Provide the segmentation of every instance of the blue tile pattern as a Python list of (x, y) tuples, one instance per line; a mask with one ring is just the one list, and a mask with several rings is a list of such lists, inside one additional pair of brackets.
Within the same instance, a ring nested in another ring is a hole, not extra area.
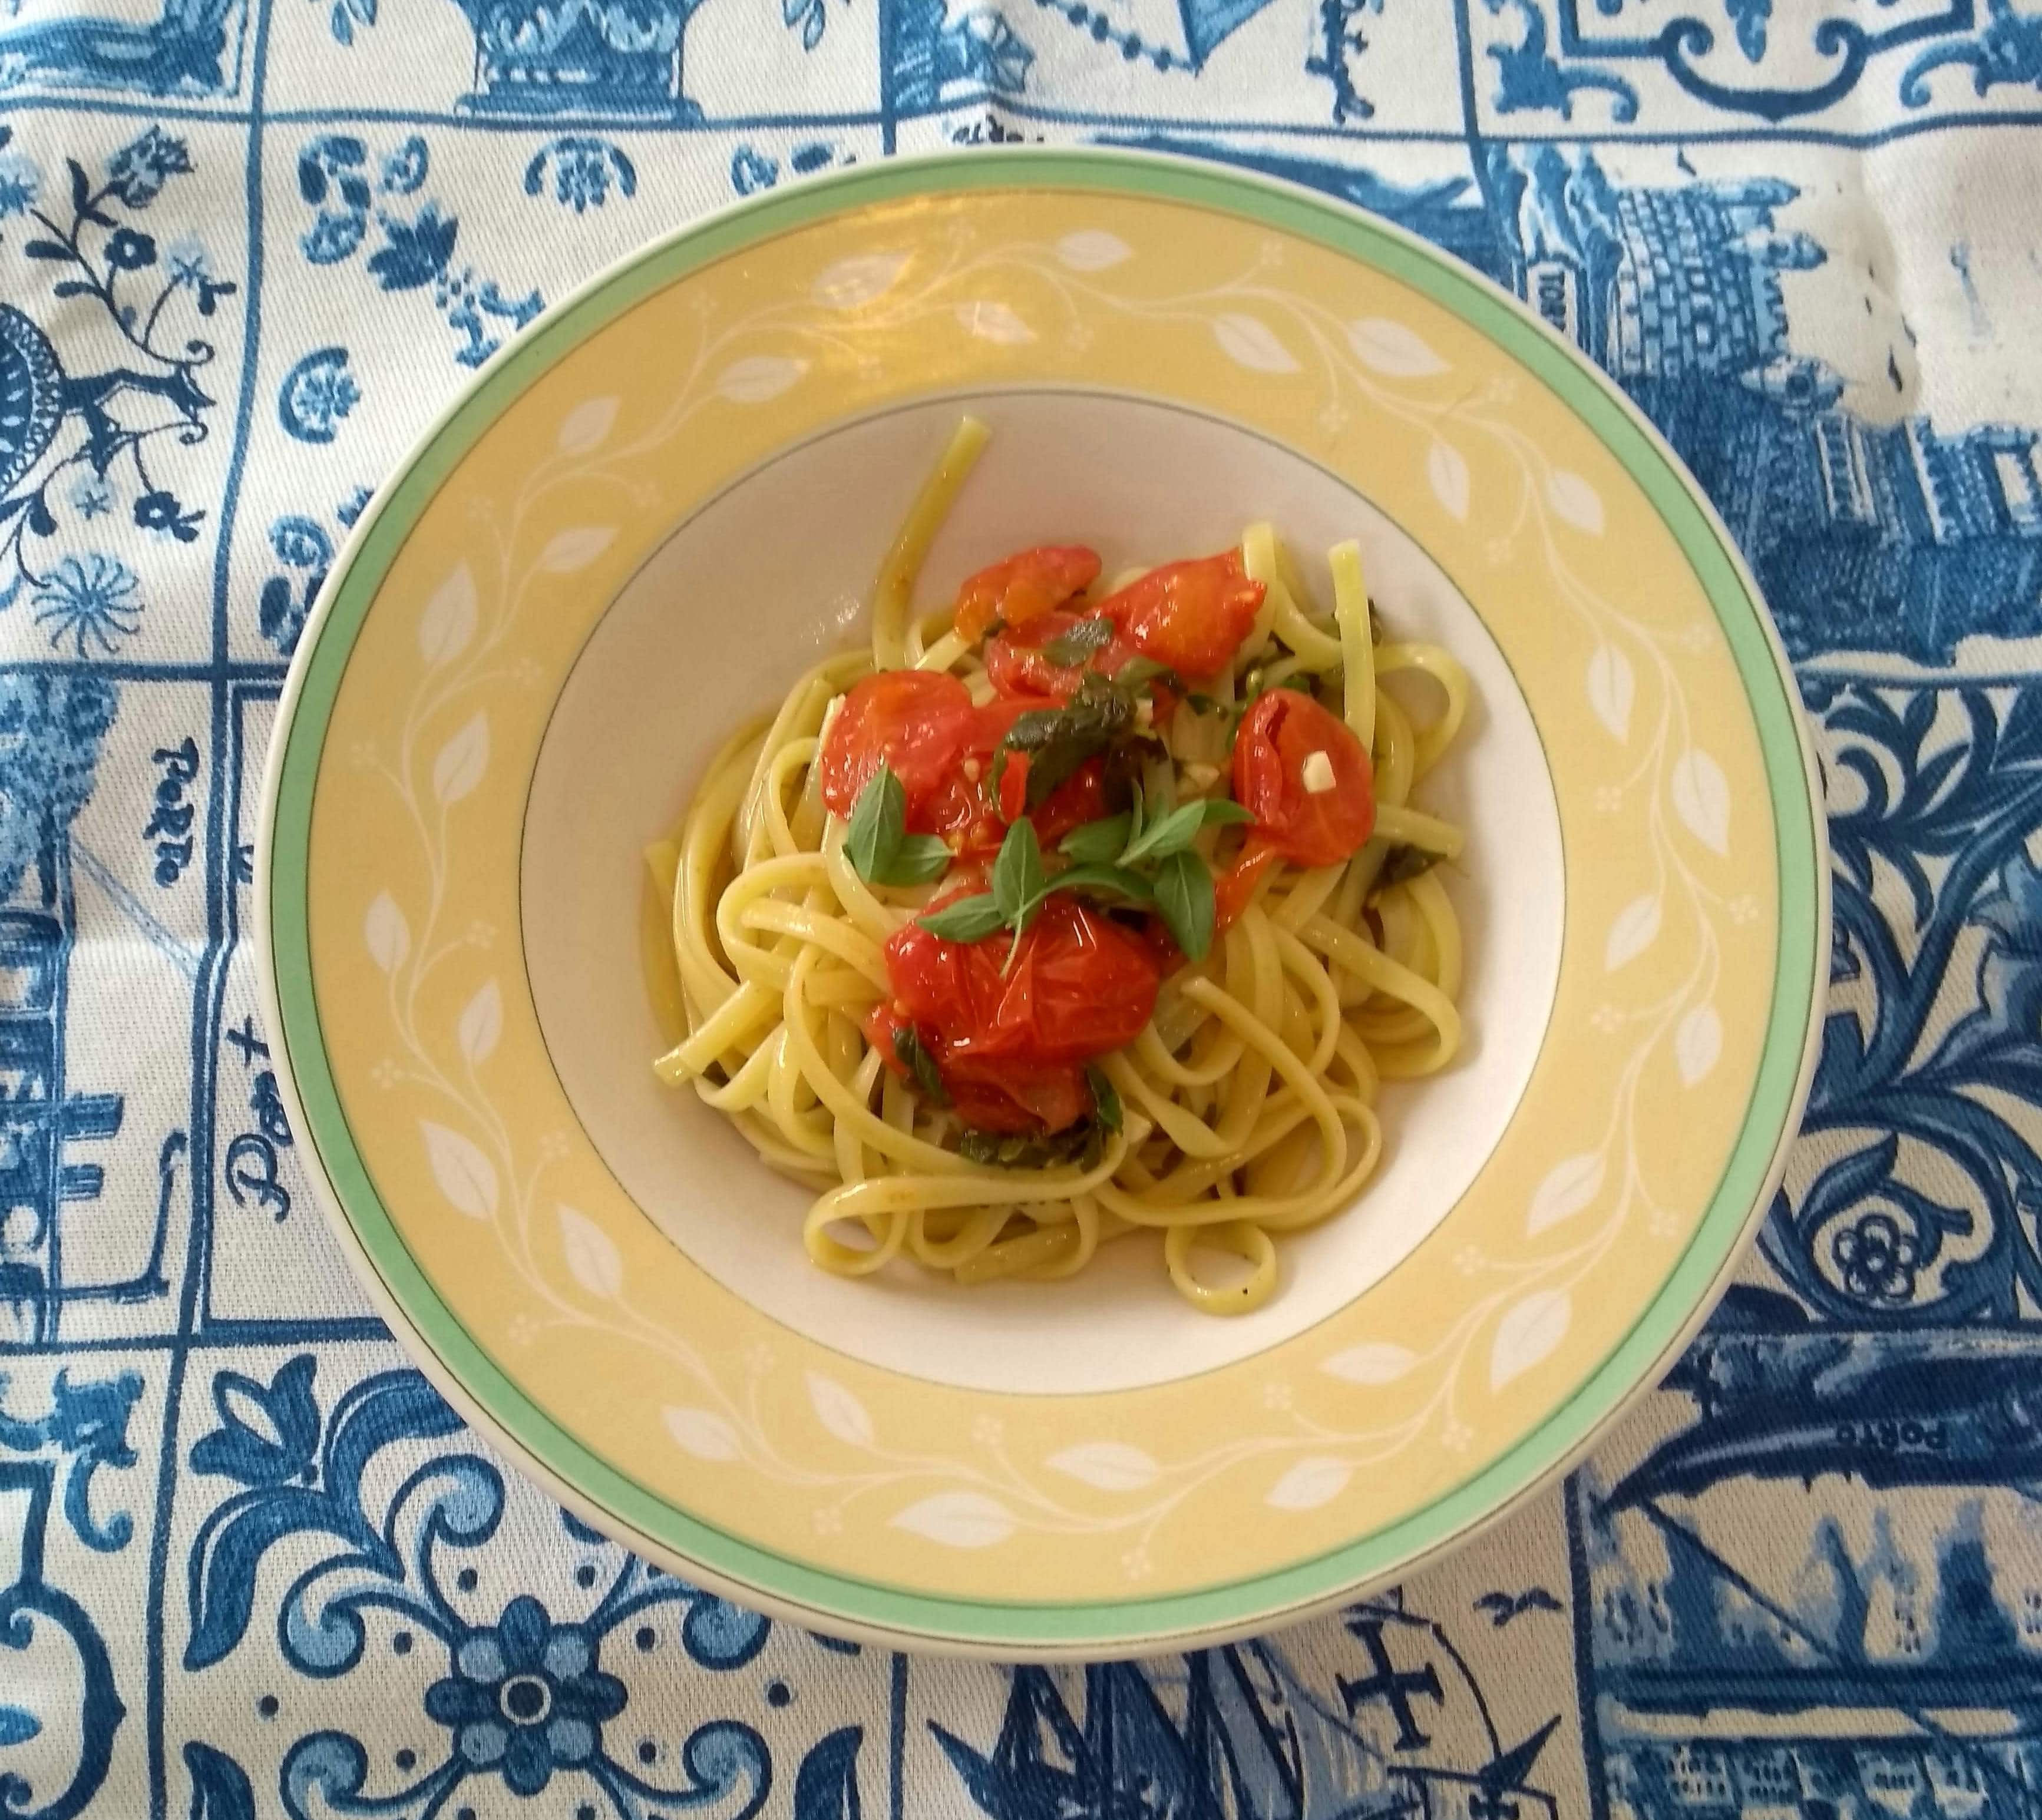
[[(41, 1820), (335, 1816), (1132, 1820), (1134, 1815), (1637, 1820), (2033, 1815), (2042, 1803), (2042, 394), (2027, 330), (2042, 300), (2042, 7), (2021, 0), (0, 0), (0, 1809)], [(1017, 140), (1147, 144), (1271, 173), (1382, 211), (1510, 287), (1616, 376), (1701, 477), (1765, 582), (1817, 727), (1836, 841), (1831, 996), (1809, 1125), (1745, 1277), (1672, 1375), (1566, 1484), (1406, 1586), (1276, 1639), (1132, 1666), (1019, 1671), (908, 1661), (772, 1624), (653, 1570), (565, 1516), (463, 1429), (370, 1315), (312, 1208), (255, 1009), (247, 925), (254, 791), (286, 661), (366, 492), (467, 371), (606, 259), (711, 205), (893, 152)]]

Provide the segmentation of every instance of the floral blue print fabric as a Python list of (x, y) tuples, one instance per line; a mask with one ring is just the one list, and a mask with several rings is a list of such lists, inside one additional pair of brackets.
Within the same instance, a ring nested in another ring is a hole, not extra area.
[[(0, 0), (0, 1809), (36, 1817), (541, 1816), (1321, 1817), (2027, 1816), (2042, 1807), (2042, 376), (2028, 349), (2042, 289), (2042, 8), (2024, 0)], [(1515, 290), (1610, 371), (1694, 467), (1762, 578), (1818, 733), (1835, 843), (1832, 993), (1807, 1128), (1744, 1278), (1667, 1380), (1568, 1482), (1408, 1585), (1284, 1635), (1191, 1657), (1054, 1672), (917, 1662), (774, 1624), (651, 1569), (568, 1516), (466, 1432), (371, 1316), (312, 1207), (259, 1022), (247, 943), (254, 792), (284, 671), (338, 547), (374, 485), (462, 377), (602, 262), (713, 204), (892, 153), (1019, 140), (1156, 146), (1290, 178), (1387, 213)]]

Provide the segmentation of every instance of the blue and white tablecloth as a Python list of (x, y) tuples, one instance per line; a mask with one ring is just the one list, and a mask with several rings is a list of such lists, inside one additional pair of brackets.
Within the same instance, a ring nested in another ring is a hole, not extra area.
[[(16, 1815), (541, 1817), (1956, 1817), (2042, 1813), (2042, 6), (2029, 0), (0, 0), (0, 1811)], [(1745, 1278), (1678, 1369), (1569, 1482), (1401, 1589), (1269, 1642), (1130, 1667), (1007, 1673), (865, 1651), (756, 1618), (654, 1573), (579, 1526), (465, 1432), (371, 1316), (309, 1200), (258, 1023), (246, 927), (260, 762), (286, 662), (335, 549), (371, 488), (465, 374), (587, 273), (704, 208), (857, 160), (1021, 138), (1163, 146), (1292, 177), (1385, 212), (1512, 287), (1612, 372), (1702, 477), (1764, 581), (1820, 734), (1834, 834), (1837, 917), (1830, 1015), (1808, 1131)], [(399, 1513), (430, 1508), (441, 1527), (423, 1573)], [(505, 1691), (541, 1663), (544, 1711)]]

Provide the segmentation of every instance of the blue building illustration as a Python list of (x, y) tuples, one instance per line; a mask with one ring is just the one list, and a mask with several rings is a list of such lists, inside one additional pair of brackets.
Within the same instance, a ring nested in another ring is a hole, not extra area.
[(1607, 368), (1661, 429), (1707, 490), (1756, 570), (1791, 654), (1799, 659), (1833, 647), (1894, 651), (1931, 664), (1949, 662), (1960, 639), (1980, 633), (2020, 638), (2042, 632), (2042, 461), (2036, 430), (1990, 425), (1945, 436), (1925, 416), (1876, 425), (1841, 407), (1842, 380), (1822, 363), (1793, 353), (1780, 274), (1821, 264), (1826, 254), (1807, 235), (1779, 231), (1774, 216), (1798, 192), (1775, 177), (1663, 189), (1615, 189), (1591, 153), (1548, 147), (1491, 149), (1486, 176), (1503, 231), (1500, 277)]
[(0, 1330), (14, 1339), (53, 1340), (66, 1303), (110, 1295), (131, 1298), (161, 1292), (159, 1250), (138, 1278), (115, 1286), (67, 1280), (63, 1257), (63, 1209), (98, 1199), (104, 1185), (99, 1165), (70, 1160), (71, 1147), (117, 1135), (124, 1107), (121, 1096), (70, 1090), (65, 1055), (68, 969), (76, 921), (70, 863), (70, 826), (93, 791), (101, 742), (118, 709), (115, 685), (88, 676), (15, 675), (0, 679)]

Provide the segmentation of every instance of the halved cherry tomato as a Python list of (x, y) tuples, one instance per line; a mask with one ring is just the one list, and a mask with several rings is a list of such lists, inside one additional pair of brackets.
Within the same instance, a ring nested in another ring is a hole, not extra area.
[[(947, 941), (910, 921), (889, 939), (885, 951), (893, 998), (884, 1016), (914, 1024), (968, 1122), (982, 1122), (965, 1107), (984, 1112), (995, 1087), (1048, 1130), (1072, 1123), (1089, 1107), (1080, 1064), (1130, 1042), (1149, 1022), (1161, 975), (1142, 938), (1071, 896), (1053, 895), (1021, 938), (1010, 966), (1011, 937), (1003, 933), (972, 944)], [(992, 1129), (1030, 1128), (1000, 1124)]]
[(1109, 642), (1079, 665), (1055, 663), (1043, 648), (1091, 617), (1059, 610), (1041, 616), (1021, 629), (1006, 631), (987, 643), (984, 654), (988, 677), (1001, 696), (1028, 700), (1033, 704), (1067, 700), (1076, 690), (1087, 668), (1111, 677), (1140, 654), (1136, 646), (1115, 629)]
[(1081, 1063), (1025, 1065), (1007, 1060), (975, 1063), (959, 1057), (943, 1066), (943, 1078), (955, 1111), (966, 1124), (990, 1131), (1019, 1133), (1060, 1131), (1092, 1111), (1093, 1098)]
[(1151, 571), (1099, 603), (1096, 612), (1112, 620), (1138, 650), (1187, 679), (1207, 679), (1224, 669), (1252, 627), (1266, 593), (1264, 583), (1248, 578), (1238, 550), (1168, 564)]
[(1098, 576), (1101, 564), (1096, 552), (1083, 547), (1043, 546), (1020, 552), (969, 576), (959, 589), (954, 620), (955, 631), (973, 643), (999, 623), (1017, 628), (1082, 593)]
[(903, 784), (906, 826), (919, 833), (948, 833), (957, 807), (949, 799), (964, 760), (981, 734), (981, 716), (962, 681), (946, 673), (904, 670), (882, 671), (862, 681), (848, 693), (832, 723), (818, 758), (820, 794), (830, 810), (847, 818), (864, 788), (885, 765)]
[[(1236, 739), (1233, 763), (1233, 795), (1256, 818), (1255, 838), (1295, 864), (1315, 867), (1334, 864), (1348, 858), (1367, 841), (1375, 821), (1372, 766), (1359, 739), (1345, 723), (1302, 692), (1276, 687), (1260, 696), (1245, 715)], [(1308, 788), (1304, 770), (1314, 754), (1324, 754), (1332, 773), (1331, 785), (1317, 792)]]

